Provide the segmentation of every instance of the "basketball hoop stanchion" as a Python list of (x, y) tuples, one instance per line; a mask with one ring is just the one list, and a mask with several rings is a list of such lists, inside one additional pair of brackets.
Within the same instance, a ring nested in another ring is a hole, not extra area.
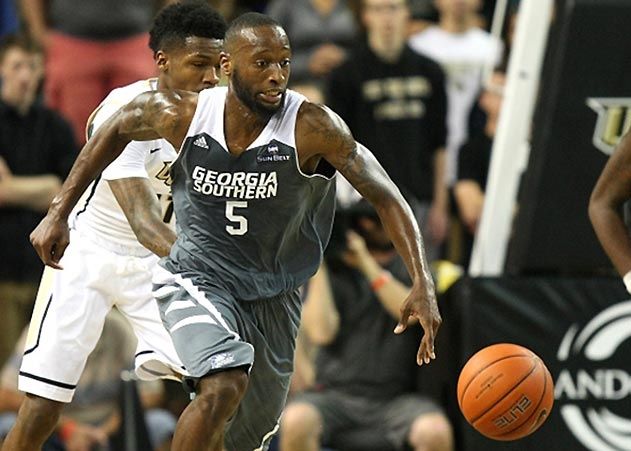
[(121, 418), (121, 425), (118, 432), (113, 439), (114, 447), (117, 451), (153, 451), (144, 417), (144, 411), (140, 402), (137, 386), (137, 378), (134, 372), (130, 370), (126, 370), (121, 373), (121, 382), (119, 398), (119, 403)]
[(472, 276), (498, 276), (503, 273), (514, 208), (516, 202), (519, 177), (527, 163), (529, 150), (528, 140), (543, 59), (546, 47), (549, 26), (554, 2), (550, 0), (522, 0), (519, 11), (515, 33), (515, 42), (509, 62), (504, 103), (500, 114), (497, 134), (494, 141), (482, 217), (478, 232), (475, 238), (469, 271)]

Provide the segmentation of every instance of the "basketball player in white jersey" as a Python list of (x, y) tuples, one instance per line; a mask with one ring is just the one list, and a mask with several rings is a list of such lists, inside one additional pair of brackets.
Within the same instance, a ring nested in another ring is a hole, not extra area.
[[(151, 293), (151, 276), (159, 257), (167, 254), (176, 236), (171, 224), (174, 219), (170, 199), (169, 165), (176, 158), (176, 151), (165, 139), (131, 142), (119, 158), (111, 164), (87, 190), (70, 217), (72, 240), (63, 259), (55, 269), (46, 267), (32, 318), (19, 377), (19, 389), (27, 393), (16, 422), (1, 449), (15, 451), (38, 450), (56, 427), (64, 403), (70, 402), (88, 356), (94, 348), (101, 333), (105, 317), (114, 305), (130, 320), (138, 339), (136, 365), (139, 376), (146, 379), (186, 372), (161, 321), (159, 312)], [(140, 93), (160, 89), (179, 89), (198, 92), (219, 83), (219, 55), (227, 25), (219, 14), (205, 4), (175, 4), (166, 8), (157, 16), (150, 34), (150, 44), (159, 72), (158, 78), (140, 81), (112, 91), (92, 115), (87, 126), (88, 137), (107, 119)], [(158, 196), (164, 205), (161, 209)]]

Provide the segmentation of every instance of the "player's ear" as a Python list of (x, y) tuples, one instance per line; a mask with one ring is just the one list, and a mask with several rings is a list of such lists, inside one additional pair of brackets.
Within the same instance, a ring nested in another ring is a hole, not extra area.
[(230, 76), (232, 71), (232, 59), (230, 54), (226, 52), (222, 51), (220, 54), (220, 64), (222, 71), (226, 76)]
[(164, 51), (160, 50), (158, 50), (155, 54), (154, 59), (157, 65), (160, 72), (166, 72), (168, 69), (169, 64), (169, 60), (167, 55)]

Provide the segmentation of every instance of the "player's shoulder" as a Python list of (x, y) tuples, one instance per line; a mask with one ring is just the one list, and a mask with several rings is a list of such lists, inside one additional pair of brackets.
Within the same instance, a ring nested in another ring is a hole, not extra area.
[(314, 103), (306, 100), (301, 104), (296, 121), (296, 143), (302, 147), (316, 147), (351, 142), (355, 142), (348, 127), (338, 114), (325, 105)]
[(335, 112), (325, 105), (316, 103), (304, 99), (298, 110), (297, 123), (296, 127), (308, 131), (316, 131), (318, 130), (325, 131), (338, 125), (342, 120)]

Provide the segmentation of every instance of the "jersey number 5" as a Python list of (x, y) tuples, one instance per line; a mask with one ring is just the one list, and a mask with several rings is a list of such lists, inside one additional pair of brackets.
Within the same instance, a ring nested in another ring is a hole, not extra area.
[(229, 234), (234, 235), (244, 235), (248, 230), (248, 223), (247, 218), (241, 215), (235, 214), (235, 209), (247, 208), (248, 204), (247, 201), (226, 201), (226, 217), (232, 224), (226, 225), (226, 230)]

